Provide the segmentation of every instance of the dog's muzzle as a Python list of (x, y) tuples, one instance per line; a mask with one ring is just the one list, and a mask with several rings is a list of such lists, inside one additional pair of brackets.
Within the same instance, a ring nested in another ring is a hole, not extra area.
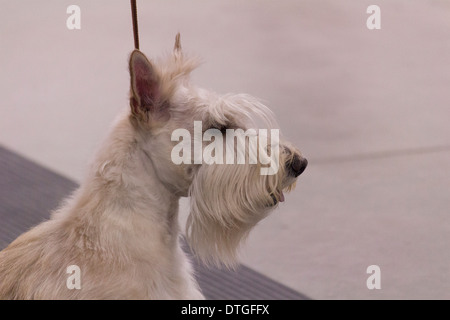
[[(295, 178), (296, 178), (304, 172), (308, 164), (308, 163), (307, 159), (302, 157), (295, 153), (291, 160), (286, 163), (286, 169), (288, 176)], [(285, 200), (284, 193), (283, 195), (283, 190), (278, 190), (275, 195), (274, 193), (270, 194), (271, 197), (273, 202), (271, 206), (275, 205), (280, 202), (284, 202)]]
[(300, 155), (295, 154), (295, 155), (290, 163), (288, 163), (288, 167), (289, 173), (295, 177), (297, 177), (302, 174), (305, 170), (308, 164), (308, 163), (307, 159), (299, 156)]

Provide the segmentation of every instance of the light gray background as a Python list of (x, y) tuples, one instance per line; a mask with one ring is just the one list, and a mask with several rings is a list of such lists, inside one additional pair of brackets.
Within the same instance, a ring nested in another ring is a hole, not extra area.
[[(222, 93), (245, 92), (260, 97), (274, 110), (284, 135), (300, 147), (310, 164), (297, 186), (276, 211), (252, 232), (242, 252), (243, 263), (313, 298), (324, 299), (450, 299), (450, 125), (450, 1), (425, 1), (390, 0), (364, 1), (325, 0), (167, 1), (138, 1), (141, 48), (150, 58), (171, 51), (175, 34), (180, 31), (185, 52), (201, 56), (205, 62), (192, 76), (197, 85)], [(82, 180), (86, 167), (118, 112), (127, 106), (129, 82), (127, 59), (133, 47), (129, 1), (0, 0), (0, 144), (78, 182)], [(66, 28), (66, 9), (71, 3), (81, 6), (81, 30), (71, 31)], [(366, 29), (367, 7), (375, 3), (381, 7), (381, 30)], [(373, 263), (381, 267), (381, 290), (368, 290), (366, 268)], [(185, 200), (181, 220), (186, 219)]]

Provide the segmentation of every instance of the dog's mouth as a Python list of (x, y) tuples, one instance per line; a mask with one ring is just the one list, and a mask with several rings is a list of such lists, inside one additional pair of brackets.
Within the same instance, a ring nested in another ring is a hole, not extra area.
[(281, 202), (285, 202), (285, 197), (284, 192), (289, 192), (294, 189), (297, 181), (297, 177), (304, 171), (308, 163), (306, 159), (296, 155), (295, 156), (292, 161), (288, 161), (289, 165), (287, 165), (288, 173), (286, 177), (284, 177), (282, 184), (273, 189), (274, 188), (269, 188), (268, 191), (272, 201), (268, 206), (274, 206)]
[(272, 205), (273, 206), (279, 203), (279, 202), (283, 202), (285, 201), (285, 197), (283, 191), (279, 190), (277, 190), (277, 192), (275, 194), (273, 193), (270, 194), (271, 197), (273, 202)]
[(276, 188), (274, 191), (269, 191), (270, 196), (272, 200), (270, 205), (268, 206), (274, 206), (281, 202), (285, 202), (285, 197), (284, 192), (288, 192), (288, 193), (294, 189), (296, 185), (296, 179), (289, 178), (282, 186)]

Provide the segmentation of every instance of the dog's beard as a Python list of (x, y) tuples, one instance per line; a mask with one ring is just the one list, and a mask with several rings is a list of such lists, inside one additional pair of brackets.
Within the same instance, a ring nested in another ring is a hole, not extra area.
[[(207, 162), (212, 164), (201, 164), (194, 178), (189, 191), (190, 199), (190, 214), (187, 221), (186, 230), (186, 237), (191, 248), (199, 259), (206, 264), (231, 267), (236, 266), (238, 249), (253, 227), (276, 207), (278, 203), (284, 200), (283, 189), (287, 190), (294, 181), (287, 181), (285, 168), (286, 156), (282, 147), (278, 148), (278, 140), (274, 141), (271, 130), (261, 136), (261, 130), (257, 130), (253, 133), (247, 132), (247, 128), (265, 128), (270, 129), (278, 127), (270, 110), (254, 98), (244, 95), (229, 95), (220, 99), (207, 110), (204, 117), (206, 128), (215, 128), (227, 135), (223, 138), (224, 148), (222, 164)], [(242, 148), (245, 157), (244, 164), (238, 161), (238, 139), (228, 139), (228, 131), (223, 129), (233, 129), (240, 128), (248, 134)], [(225, 160), (230, 155), (227, 151), (234, 148), (234, 152), (232, 157), (234, 161)], [(257, 132), (257, 143), (250, 143), (250, 139), (254, 139)], [(238, 119), (237, 123), (229, 123), (231, 119)], [(257, 159), (256, 164), (249, 159)], [(278, 131), (276, 137), (279, 138)]]
[(248, 235), (250, 231), (261, 219), (265, 218), (281, 199), (284, 170), (279, 170), (278, 174), (269, 176), (260, 175), (260, 165), (239, 164), (229, 165), (220, 165), (215, 164), (201, 166), (190, 188), (190, 214), (187, 221), (186, 232), (188, 242), (198, 258), (206, 264), (221, 265), (232, 267), (236, 264), (239, 246)]

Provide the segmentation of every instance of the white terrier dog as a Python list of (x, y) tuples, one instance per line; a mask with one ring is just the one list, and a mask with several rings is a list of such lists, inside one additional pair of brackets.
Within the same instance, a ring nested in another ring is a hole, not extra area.
[[(232, 266), (236, 263), (238, 246), (253, 227), (284, 199), (283, 191), (289, 190), (308, 163), (292, 145), (271, 139), (272, 144), (264, 145), (261, 141), (255, 146), (239, 150), (239, 146), (233, 146), (237, 132), (246, 130), (242, 141), (263, 140), (262, 131), (251, 130), (259, 119), (272, 128), (274, 122), (270, 110), (254, 98), (247, 95), (220, 95), (192, 86), (189, 81), (189, 74), (197, 65), (196, 61), (185, 57), (182, 53), (178, 34), (173, 54), (158, 63), (151, 62), (137, 49), (130, 55), (129, 66), (131, 78), (130, 108), (117, 121), (97, 156), (84, 182), (71, 198), (46, 221), (19, 237), (0, 253), (0, 299), (203, 299), (202, 294), (194, 277), (190, 262), (180, 246), (180, 231), (178, 219), (178, 204), (180, 197), (191, 196), (190, 215), (187, 222), (186, 235), (189, 244), (197, 256), (205, 263)], [(79, 272), (79, 286), (69, 287), (68, 269), (74, 265)], [(193, 137), (194, 155), (190, 152), (191, 142), (183, 139), (187, 136), (179, 135), (179, 129)], [(262, 175), (264, 164), (274, 164), (273, 171)], [(224, 150), (228, 153), (226, 162), (216, 161)], [(270, 153), (281, 165), (265, 161)], [(201, 142), (195, 130), (201, 122)], [(277, 131), (272, 130), (270, 136), (276, 138)], [(252, 155), (260, 155), (257, 162)]]

